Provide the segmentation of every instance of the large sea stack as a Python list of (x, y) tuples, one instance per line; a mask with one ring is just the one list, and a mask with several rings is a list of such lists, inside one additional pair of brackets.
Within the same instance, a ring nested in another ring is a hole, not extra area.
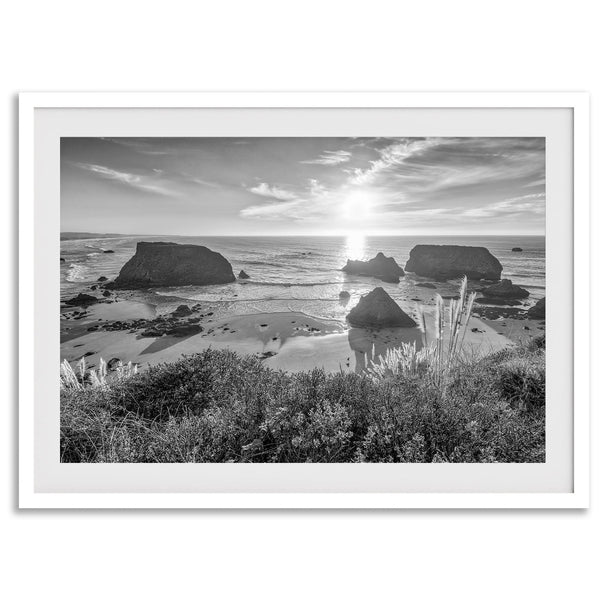
[(503, 266), (485, 247), (476, 247), (452, 245), (417, 245), (411, 250), (410, 255), (405, 267), (406, 271), (413, 272), (417, 275), (437, 279), (450, 279), (466, 275), (470, 279), (477, 280), (481, 279), (496, 280), (500, 279)]
[(412, 318), (403, 311), (400, 307), (387, 293), (383, 288), (377, 287), (366, 295), (362, 297), (359, 302), (350, 312), (347, 316), (348, 322), (352, 325), (360, 327), (373, 327), (377, 328), (388, 327), (415, 327), (416, 323)]
[(221, 284), (236, 281), (231, 265), (222, 255), (205, 247), (191, 244), (179, 244), (167, 242), (139, 242), (134, 256), (124, 265), (115, 281), (106, 287), (125, 289), (135, 289), (152, 287)]
[(386, 257), (381, 251), (373, 258), (368, 261), (352, 260), (348, 260), (346, 265), (341, 270), (345, 272), (356, 275), (362, 275), (374, 277), (389, 283), (399, 283), (399, 277), (405, 274), (402, 268), (398, 265), (393, 257)]

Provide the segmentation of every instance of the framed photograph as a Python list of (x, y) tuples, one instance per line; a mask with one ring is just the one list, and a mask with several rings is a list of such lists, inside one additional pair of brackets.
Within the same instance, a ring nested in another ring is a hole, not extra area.
[(30, 508), (585, 508), (589, 497), (589, 119), (586, 93), (28, 93), (20, 95), (20, 436), (19, 504)]

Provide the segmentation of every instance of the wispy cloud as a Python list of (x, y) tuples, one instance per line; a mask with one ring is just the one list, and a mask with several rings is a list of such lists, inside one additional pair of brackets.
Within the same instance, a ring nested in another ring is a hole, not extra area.
[(349, 161), (352, 157), (352, 153), (347, 151), (341, 150), (333, 151), (325, 150), (318, 158), (300, 161), (303, 164), (326, 165), (338, 165)]
[(297, 199), (297, 195), (293, 192), (284, 189), (280, 187), (263, 182), (262, 182), (257, 185), (248, 189), (251, 193), (265, 197), (272, 198), (279, 200), (292, 200)]
[(152, 169), (152, 175), (141, 175), (117, 170), (100, 165), (88, 163), (73, 163), (79, 168), (93, 173), (102, 178), (112, 180), (132, 188), (145, 192), (168, 196), (178, 196), (179, 194), (167, 185), (160, 179), (161, 171)]

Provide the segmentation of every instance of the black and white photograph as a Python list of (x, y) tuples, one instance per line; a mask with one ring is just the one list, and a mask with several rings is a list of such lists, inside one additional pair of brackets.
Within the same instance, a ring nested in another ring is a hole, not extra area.
[(543, 137), (263, 137), (96, 138), (62, 137), (60, 145), (60, 462), (213, 463), (545, 463), (545, 289), (546, 143)]

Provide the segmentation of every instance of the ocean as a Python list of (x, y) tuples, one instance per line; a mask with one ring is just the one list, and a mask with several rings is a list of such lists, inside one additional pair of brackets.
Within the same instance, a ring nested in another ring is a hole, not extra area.
[[(545, 238), (541, 236), (368, 236), (354, 235), (346, 237), (220, 237), (134, 236), (61, 241), (61, 257), (66, 260), (61, 265), (61, 299), (69, 298), (80, 292), (87, 292), (101, 275), (113, 279), (125, 263), (134, 253), (138, 241), (165, 241), (203, 245), (224, 255), (231, 262), (235, 276), (243, 269), (251, 278), (224, 285), (159, 288), (143, 294), (144, 300), (150, 302), (168, 300), (173, 303), (205, 301), (225, 305), (232, 314), (297, 311), (319, 318), (344, 321), (349, 310), (361, 296), (380, 285), (406, 310), (412, 309), (417, 301), (431, 302), (432, 291), (414, 285), (427, 280), (408, 273), (398, 284), (391, 284), (365, 277), (348, 275), (340, 270), (348, 259), (370, 259), (380, 252), (392, 257), (404, 268), (411, 249), (418, 244), (451, 244), (486, 247), (503, 265), (502, 276), (529, 290), (531, 296), (523, 303), (528, 307), (545, 295)], [(457, 281), (436, 284), (436, 293), (451, 295), (456, 293)], [(351, 292), (350, 304), (340, 303), (339, 292), (343, 290)], [(516, 253), (511, 251), (513, 247), (521, 247), (524, 252)]]

